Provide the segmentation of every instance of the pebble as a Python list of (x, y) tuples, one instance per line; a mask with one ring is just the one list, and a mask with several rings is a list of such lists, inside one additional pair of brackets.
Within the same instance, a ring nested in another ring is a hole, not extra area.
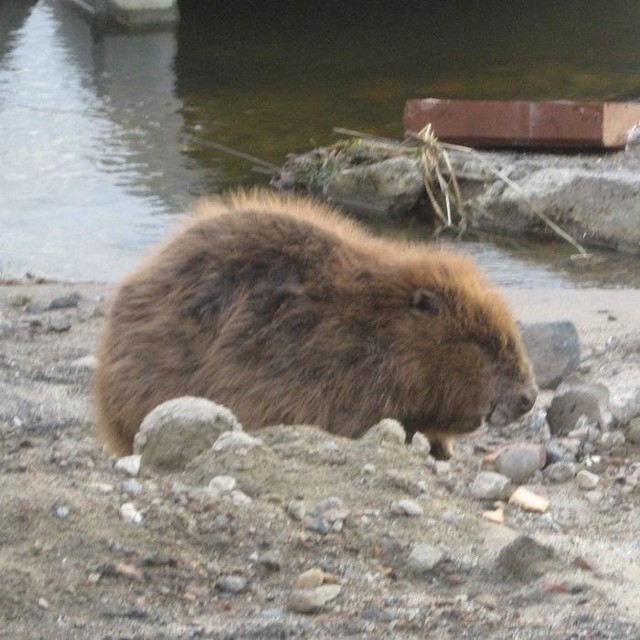
[(48, 321), (47, 326), (47, 331), (51, 332), (60, 333), (68, 332), (71, 328), (71, 322), (69, 318), (65, 316), (57, 318), (52, 318)]
[(543, 470), (543, 474), (546, 480), (551, 483), (564, 483), (574, 478), (578, 470), (578, 465), (573, 462), (564, 460), (562, 461), (556, 462), (549, 465)]
[(282, 564), (282, 560), (280, 555), (277, 550), (267, 550), (260, 555), (257, 560), (260, 565), (270, 572), (275, 572), (280, 571)]
[(579, 453), (580, 447), (580, 443), (566, 438), (561, 439), (550, 439), (545, 444), (546, 455), (548, 464), (563, 461), (574, 461)]
[(18, 293), (19, 294), (13, 294), (8, 297), (8, 301), (9, 305), (15, 308), (19, 308), (24, 307), (30, 302), (31, 298), (27, 295)]
[(69, 517), (71, 513), (71, 509), (66, 505), (56, 505), (53, 510), (55, 516), (60, 519), (65, 519)]
[(237, 489), (230, 492), (231, 499), (234, 504), (238, 506), (247, 506), (252, 503), (252, 498), (243, 492)]
[(16, 325), (10, 321), (5, 319), (0, 318), (0, 338), (5, 338), (10, 336), (16, 333), (17, 329)]
[(58, 310), (63, 309), (76, 308), (82, 298), (81, 294), (75, 290), (67, 295), (54, 298), (50, 303), (47, 308), (49, 310)]
[(98, 365), (98, 360), (96, 356), (92, 355), (89, 355), (82, 357), (75, 360), (70, 363), (70, 366), (76, 369), (91, 371), (95, 370)]
[(525, 535), (520, 535), (502, 548), (499, 552), (494, 563), (494, 568), (497, 573), (508, 579), (513, 579), (525, 582), (538, 578), (545, 572), (544, 562), (553, 558), (554, 554), (553, 549), (539, 543), (529, 536)]
[(373, 426), (362, 436), (361, 441), (378, 445), (385, 443), (400, 445), (405, 444), (406, 440), (406, 433), (403, 427), (397, 420), (391, 419), (384, 419)]
[(590, 505), (594, 506), (601, 503), (604, 497), (602, 492), (598, 490), (590, 490), (585, 492), (584, 496)]
[(521, 486), (515, 490), (509, 499), (509, 502), (518, 506), (527, 511), (545, 513), (550, 507), (550, 499), (535, 493), (527, 488)]
[(535, 472), (543, 468), (546, 462), (546, 453), (543, 445), (523, 443), (518, 443), (506, 447), (499, 454), (495, 462), (495, 467), (498, 472), (516, 483), (522, 483), (529, 479)]
[(600, 439), (600, 444), (603, 448), (608, 450), (612, 449), (616, 447), (620, 447), (624, 445), (626, 441), (626, 439), (623, 432), (615, 430), (603, 433)]
[(483, 512), (482, 518), (490, 522), (497, 524), (504, 524), (505, 518), (504, 506), (498, 506), (495, 510), (491, 510)]
[(406, 567), (409, 572), (416, 574), (421, 574), (432, 571), (441, 563), (445, 556), (442, 550), (428, 543), (421, 543), (414, 546), (406, 562)]
[(209, 489), (219, 493), (221, 495), (227, 493), (229, 493), (234, 490), (237, 484), (237, 481), (234, 477), (226, 475), (219, 475), (211, 479), (208, 485)]
[(260, 612), (260, 617), (267, 620), (276, 620), (281, 618), (285, 615), (284, 609), (276, 607), (264, 609)]
[(630, 421), (628, 428), (627, 437), (630, 442), (634, 444), (640, 444), (640, 417), (636, 417)]
[(304, 501), (296, 499), (291, 499), (287, 505), (286, 510), (289, 516), (293, 519), (297, 521), (302, 521), (306, 515), (306, 506)]
[(411, 450), (423, 456), (429, 455), (431, 451), (431, 446), (430, 442), (426, 436), (420, 432), (416, 432), (413, 436), (411, 442)]
[(312, 589), (322, 585), (325, 581), (325, 573), (322, 569), (314, 567), (305, 571), (299, 575), (294, 583), (293, 588), (294, 590), (307, 589)]
[(236, 594), (240, 593), (246, 589), (248, 583), (247, 579), (242, 576), (236, 575), (225, 575), (219, 577), (216, 582), (216, 587), (220, 590), (224, 592)]
[(309, 614), (317, 612), (339, 595), (342, 589), (340, 585), (334, 584), (324, 584), (313, 589), (296, 589), (291, 592), (288, 603), (288, 607), (292, 612)]
[(423, 514), (424, 510), (422, 506), (414, 500), (408, 499), (403, 499), (392, 502), (391, 506), (391, 512), (395, 514), (415, 517)]
[(371, 475), (375, 474), (376, 470), (376, 466), (374, 464), (370, 463), (366, 463), (362, 468), (362, 473), (366, 475)]
[(141, 523), (143, 518), (141, 513), (136, 509), (135, 505), (131, 502), (125, 502), (120, 508), (120, 516), (123, 521), (135, 524)]
[(596, 488), (600, 482), (600, 477), (596, 474), (589, 471), (582, 469), (584, 470), (579, 471), (575, 477), (576, 481), (579, 487), (584, 490), (591, 490)]
[(120, 487), (122, 492), (128, 495), (138, 495), (142, 490), (142, 486), (138, 480), (131, 478), (121, 482)]
[(139, 474), (141, 463), (141, 455), (130, 455), (119, 458), (115, 463), (114, 467), (116, 470), (121, 471), (130, 476), (135, 477)]
[(344, 504), (341, 498), (335, 496), (331, 496), (319, 502), (312, 508), (311, 515), (316, 516), (323, 516), (326, 512), (337, 509), (344, 509)]
[(260, 446), (264, 443), (258, 438), (254, 437), (243, 431), (236, 430), (223, 433), (219, 436), (212, 446), (212, 450), (216, 452), (227, 450), (240, 451)]
[(498, 500), (508, 498), (512, 489), (512, 485), (509, 478), (496, 472), (488, 471), (482, 471), (475, 478), (470, 488), (471, 494), (476, 500)]

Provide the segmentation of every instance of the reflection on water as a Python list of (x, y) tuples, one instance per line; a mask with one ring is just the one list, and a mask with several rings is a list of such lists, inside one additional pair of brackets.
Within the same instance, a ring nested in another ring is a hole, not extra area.
[[(418, 96), (616, 98), (640, 95), (640, 3), (615, 0), (598, 8), (581, 2), (516, 3), (497, 0), (473, 7), (461, 0), (438, 3), (410, 0), (398, 3), (348, 3), (326, 0), (319, 6), (294, 1), (214, 3), (181, 0), (182, 20), (178, 31), (129, 35), (119, 33), (94, 34), (88, 23), (67, 4), (54, 0), (0, 2), (0, 229), (0, 273), (20, 275), (28, 270), (68, 279), (115, 279), (129, 269), (146, 249), (177, 223), (176, 213), (195, 197), (239, 185), (265, 181), (245, 163), (213, 151), (206, 142), (223, 143), (280, 165), (287, 153), (332, 141), (331, 128), (339, 125), (391, 136), (401, 136), (401, 115), (405, 98)], [(509, 285), (571, 286), (573, 282), (588, 284), (605, 280), (612, 285), (631, 284), (633, 268), (624, 259), (595, 267), (575, 267), (564, 248), (478, 242), (461, 245), (476, 256), (498, 283)]]

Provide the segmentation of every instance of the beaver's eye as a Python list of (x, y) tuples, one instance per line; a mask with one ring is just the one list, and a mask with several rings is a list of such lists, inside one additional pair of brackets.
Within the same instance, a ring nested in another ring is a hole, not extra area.
[(411, 304), (412, 309), (420, 313), (425, 313), (431, 315), (437, 315), (440, 311), (442, 307), (442, 301), (439, 295), (427, 289), (417, 289), (413, 294)]

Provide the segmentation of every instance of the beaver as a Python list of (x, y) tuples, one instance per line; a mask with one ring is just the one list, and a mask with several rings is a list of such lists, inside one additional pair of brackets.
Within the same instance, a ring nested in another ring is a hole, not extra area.
[(248, 430), (278, 424), (313, 424), (336, 434), (358, 438), (383, 417), (398, 419), (409, 433), (423, 432), (433, 440), (442, 457), (449, 455), (452, 436), (475, 430), (485, 420), (502, 426), (530, 410), (537, 394), (531, 366), (515, 322), (501, 294), (490, 286), (471, 259), (440, 248), (377, 237), (327, 205), (306, 198), (258, 191), (202, 203), (196, 215), (122, 284), (115, 297), (100, 346), (95, 382), (100, 437), (112, 452), (122, 455), (132, 452), (133, 439), (145, 415), (161, 402), (183, 395), (202, 396), (229, 407)]

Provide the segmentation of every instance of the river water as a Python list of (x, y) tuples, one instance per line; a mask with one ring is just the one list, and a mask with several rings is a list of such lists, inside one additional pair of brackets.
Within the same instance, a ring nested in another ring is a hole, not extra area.
[[(640, 95), (640, 3), (618, 0), (606, 3), (493, 1), (474, 5), (460, 1), (390, 3), (325, 1), (319, 5), (294, 1), (217, 3), (183, 0), (181, 25), (174, 31), (134, 34), (96, 32), (85, 18), (63, 0), (1, 0), (0, 13), (0, 277), (19, 276), (29, 272), (70, 280), (115, 280), (132, 268), (146, 251), (179, 223), (183, 209), (196, 197), (268, 181), (253, 165), (211, 149), (210, 143), (222, 143), (280, 166), (287, 154), (334, 141), (333, 127), (347, 127), (396, 138), (402, 135), (401, 119), (404, 101), (410, 97), (630, 99)], [(595, 263), (581, 266), (570, 259), (571, 249), (554, 243), (537, 244), (516, 240), (485, 239), (461, 244), (460, 248), (475, 255), (494, 281), (502, 285), (566, 287), (580, 285), (640, 286), (637, 260), (601, 254)], [(418, 236), (421, 230), (411, 228), (402, 232)]]

